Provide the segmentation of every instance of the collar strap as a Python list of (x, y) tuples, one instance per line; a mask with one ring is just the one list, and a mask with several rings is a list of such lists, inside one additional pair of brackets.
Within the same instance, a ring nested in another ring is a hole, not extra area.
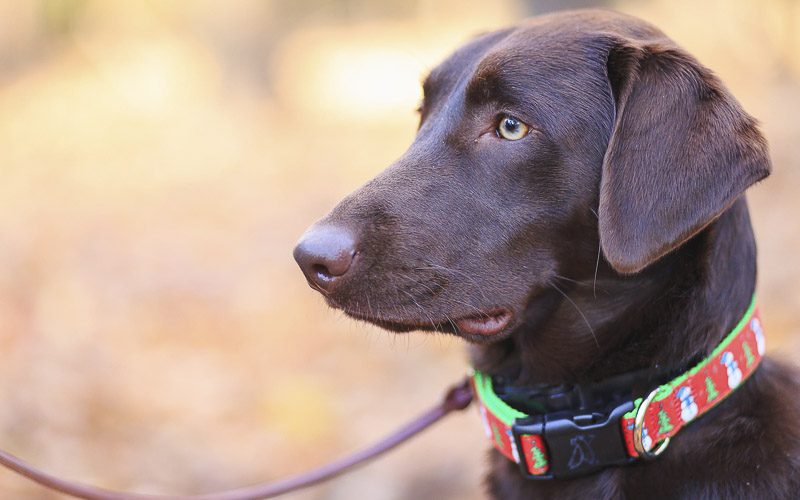
[(487, 436), (502, 454), (519, 464), (523, 474), (533, 479), (566, 478), (584, 475), (612, 465), (623, 465), (640, 458), (653, 458), (662, 452), (671, 438), (684, 426), (705, 413), (722, 401), (753, 373), (764, 355), (764, 338), (755, 296), (748, 310), (735, 328), (710, 354), (691, 369), (666, 383), (656, 387), (644, 398), (633, 399), (632, 395), (616, 401), (603, 411), (570, 410), (528, 415), (503, 402), (495, 392), (491, 376), (476, 370), (472, 378), (476, 399)]

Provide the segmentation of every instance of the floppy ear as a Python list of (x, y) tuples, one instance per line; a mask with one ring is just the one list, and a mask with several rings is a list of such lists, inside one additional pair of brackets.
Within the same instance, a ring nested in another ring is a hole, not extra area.
[(613, 130), (603, 163), (599, 199), (599, 234), (604, 255), (613, 268), (620, 273), (636, 273), (683, 243), (701, 230), (729, 207), (746, 188), (769, 175), (771, 168), (766, 142), (757, 127), (756, 121), (746, 113), (718, 79), (691, 56), (664, 38), (657, 43), (643, 44), (616, 40), (609, 52), (607, 68), (616, 114)]

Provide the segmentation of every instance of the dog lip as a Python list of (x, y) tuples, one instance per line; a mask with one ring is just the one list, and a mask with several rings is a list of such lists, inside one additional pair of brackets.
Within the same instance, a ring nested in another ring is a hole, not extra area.
[[(404, 332), (419, 329), (424, 329), (428, 328), (439, 331), (446, 331), (448, 326), (453, 326), (453, 333), (489, 337), (501, 332), (511, 321), (513, 314), (508, 308), (498, 308), (485, 312), (481, 312), (466, 316), (439, 321), (428, 322), (394, 318), (385, 318), (368, 315), (355, 311), (342, 308), (346, 315), (358, 320), (366, 321), (396, 332)], [(335, 308), (339, 306), (332, 304)]]
[(496, 334), (503, 330), (509, 323), (512, 317), (512, 313), (507, 309), (503, 308), (499, 308), (486, 313), (480, 313), (453, 320), (455, 324), (462, 333), (477, 335), (488, 336)]
[(386, 329), (397, 332), (405, 332), (425, 328), (426, 324), (402, 320), (377, 317), (342, 308), (343, 312), (347, 315), (357, 320), (369, 322)]

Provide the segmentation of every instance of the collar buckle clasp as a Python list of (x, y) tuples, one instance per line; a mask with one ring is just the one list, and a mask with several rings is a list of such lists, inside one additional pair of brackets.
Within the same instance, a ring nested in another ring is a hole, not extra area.
[(608, 466), (628, 464), (635, 459), (627, 453), (621, 426), (623, 416), (634, 408), (633, 401), (627, 401), (618, 405), (606, 414), (587, 412), (565, 412), (550, 413), (516, 420), (511, 430), (518, 450), (524, 455), (522, 435), (540, 435), (547, 449), (548, 459), (548, 467), (547, 474), (540, 475), (530, 474), (527, 461), (523, 456), (519, 461), (522, 472), (528, 478), (535, 479), (568, 478), (587, 474)]

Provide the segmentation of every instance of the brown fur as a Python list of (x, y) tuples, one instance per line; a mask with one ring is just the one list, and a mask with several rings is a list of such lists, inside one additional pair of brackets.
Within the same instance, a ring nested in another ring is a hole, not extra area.
[[(352, 234), (352, 262), (322, 290), (331, 306), (392, 330), (442, 330), (470, 340), (475, 366), (523, 384), (597, 381), (617, 374), (656, 366), (682, 370), (714, 348), (746, 312), (756, 284), (756, 249), (743, 191), (771, 172), (767, 146), (756, 125), (713, 74), (654, 27), (632, 17), (602, 11), (578, 11), (535, 18), (508, 29), (479, 36), (458, 49), (426, 78), (419, 133), (407, 152), (385, 171), (344, 200), (314, 228)], [(569, 481), (530, 481), (522, 478), (516, 465), (493, 451), (487, 485), (494, 498), (795, 498), (800, 496), (800, 384), (794, 372), (767, 358), (750, 380), (716, 408), (680, 432), (659, 461), (614, 468)], [(502, 330), (488, 336), (462, 333), (457, 318), (506, 308), (513, 317)], [(494, 133), (501, 115), (512, 115), (533, 128), (519, 141), (504, 141)], [(306, 248), (300, 263), (313, 286), (320, 288)]]

